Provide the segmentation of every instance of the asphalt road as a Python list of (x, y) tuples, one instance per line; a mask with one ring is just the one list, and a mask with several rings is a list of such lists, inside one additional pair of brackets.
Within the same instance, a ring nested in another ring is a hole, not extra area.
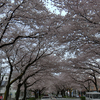
[(56, 100), (80, 100), (80, 98), (56, 98)]
[[(80, 100), (80, 98), (52, 98), (52, 100)], [(36, 100), (40, 100), (42, 99), (38, 99)], [(44, 100), (45, 100), (45, 99), (44, 98)]]

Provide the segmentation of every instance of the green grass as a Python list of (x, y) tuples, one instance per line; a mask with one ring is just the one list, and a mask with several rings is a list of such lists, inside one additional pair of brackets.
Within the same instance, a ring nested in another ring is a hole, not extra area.
[(35, 100), (37, 99), (33, 97), (28, 99), (26, 100)]
[(63, 96), (63, 98), (66, 98), (66, 96)]
[(66, 98), (73, 98), (73, 99), (77, 97), (71, 97), (67, 96)]

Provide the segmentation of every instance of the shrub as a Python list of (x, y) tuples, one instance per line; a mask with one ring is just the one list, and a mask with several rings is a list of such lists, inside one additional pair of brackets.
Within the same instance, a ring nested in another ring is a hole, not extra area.
[(66, 98), (66, 96), (63, 96), (63, 98)]
[(35, 100), (37, 99), (33, 97), (28, 99), (26, 100)]
[(86, 100), (84, 96), (81, 96), (80, 99), (82, 100)]

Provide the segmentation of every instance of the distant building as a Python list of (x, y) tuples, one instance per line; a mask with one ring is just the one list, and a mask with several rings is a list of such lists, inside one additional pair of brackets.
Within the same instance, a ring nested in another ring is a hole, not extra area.
[[(8, 76), (4, 76), (3, 81), (1, 81), (0, 90), (0, 96), (4, 97), (4, 95), (7, 83), (8, 79)], [(1, 78), (2, 78), (2, 77), (1, 76)]]
[[(6, 88), (6, 86), (8, 81), (8, 77), (9, 76), (5, 75), (2, 82), (1, 81), (0, 92), (0, 98), (3, 97), (4, 99), (4, 95)], [(9, 100), (13, 100), (15, 97), (16, 90), (14, 89), (13, 88), (13, 84), (10, 88), (9, 93), (9, 98), (12, 98)], [(2, 78), (2, 77), (1, 76), (1, 78)]]

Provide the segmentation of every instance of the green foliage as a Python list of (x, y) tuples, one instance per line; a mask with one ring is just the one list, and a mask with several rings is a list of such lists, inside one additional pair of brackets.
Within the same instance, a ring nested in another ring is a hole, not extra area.
[(63, 96), (63, 98), (66, 98), (66, 96)]
[(26, 100), (35, 100), (37, 99), (33, 97), (28, 99)]
[(84, 96), (81, 96), (80, 99), (82, 100), (86, 100)]

